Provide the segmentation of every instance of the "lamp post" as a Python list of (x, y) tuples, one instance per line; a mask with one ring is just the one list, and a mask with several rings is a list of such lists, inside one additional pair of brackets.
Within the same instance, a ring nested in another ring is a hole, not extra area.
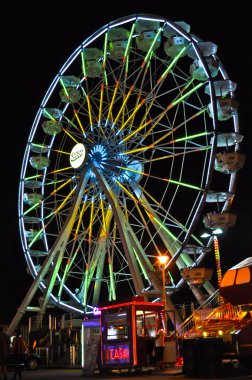
[(166, 314), (166, 296), (165, 279), (165, 269), (167, 262), (168, 264), (169, 257), (166, 255), (161, 255), (157, 257), (160, 265), (162, 269), (162, 299), (164, 306), (164, 316), (165, 328), (167, 331), (167, 326), (166, 319), (167, 321)]

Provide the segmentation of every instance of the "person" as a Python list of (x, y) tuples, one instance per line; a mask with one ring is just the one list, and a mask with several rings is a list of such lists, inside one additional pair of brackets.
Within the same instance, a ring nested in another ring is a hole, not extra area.
[(24, 339), (23, 338), (21, 332), (22, 331), (18, 329), (15, 331), (16, 335), (13, 340), (12, 345), (13, 354), (15, 355), (15, 366), (13, 379), (16, 379), (17, 374), (18, 375), (20, 380), (21, 378), (22, 380), (21, 364), (23, 356), (28, 350)]
[(162, 322), (159, 323), (159, 328), (156, 335), (155, 340), (156, 361), (156, 367), (157, 371), (160, 371), (164, 369), (164, 353), (165, 337), (166, 333), (164, 329), (163, 328)]
[(7, 378), (7, 358), (9, 354), (10, 342), (10, 337), (4, 332), (3, 327), (4, 326), (0, 326), (0, 362), (1, 368), (0, 377), (1, 379), (3, 375), (3, 380), (6, 380)]

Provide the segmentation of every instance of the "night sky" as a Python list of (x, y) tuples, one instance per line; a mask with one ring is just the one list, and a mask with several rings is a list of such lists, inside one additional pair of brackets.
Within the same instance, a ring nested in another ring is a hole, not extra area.
[(182, 1), (170, 2), (162, 0), (118, 2), (117, 6), (107, 1), (100, 5), (96, 2), (78, 1), (70, 0), (68, 7), (64, 1), (34, 2), (32, 6), (23, 1), (17, 5), (9, 1), (2, 12), (1, 33), (1, 153), (1, 219), (0, 304), (0, 322), (9, 323), (22, 301), (32, 282), (32, 278), (27, 273), (19, 236), (18, 217), (18, 191), (20, 171), (27, 139), (35, 116), (46, 91), (60, 68), (76, 48), (90, 35), (109, 22), (121, 17), (141, 13), (147, 13), (160, 16), (172, 21), (184, 21), (191, 25), (191, 31), (206, 41), (211, 41), (218, 46), (218, 54), (231, 80), (237, 83), (236, 96), (240, 104), (239, 108), (240, 128), (244, 138), (241, 151), (246, 154), (246, 164), (239, 174), (237, 189), (232, 209), (237, 215), (237, 224), (222, 237), (220, 243), (222, 266), (223, 272), (246, 257), (252, 256), (252, 207), (251, 196), (252, 190), (250, 181), (252, 152), (249, 146), (252, 137), (251, 112), (251, 76), (252, 64), (250, 1), (241, 0), (232, 6), (230, 1), (214, 0), (208, 2), (198, 1)]

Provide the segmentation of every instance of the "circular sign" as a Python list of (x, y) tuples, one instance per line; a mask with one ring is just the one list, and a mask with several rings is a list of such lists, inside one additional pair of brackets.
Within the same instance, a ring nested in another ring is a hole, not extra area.
[(85, 159), (86, 155), (86, 150), (85, 146), (81, 143), (77, 143), (73, 148), (70, 154), (70, 163), (73, 168), (79, 168), (83, 163)]

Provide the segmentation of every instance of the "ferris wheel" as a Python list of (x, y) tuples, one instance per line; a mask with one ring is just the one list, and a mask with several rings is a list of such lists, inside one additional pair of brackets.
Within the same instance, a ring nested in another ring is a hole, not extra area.
[[(158, 299), (162, 285), (159, 271), (155, 265), (158, 255), (168, 254), (166, 293), (170, 296), (181, 287), (184, 281), (181, 275), (181, 270), (200, 264), (209, 252), (209, 243), (200, 237), (203, 227), (202, 218), (215, 202), (223, 214), (227, 214), (233, 199), (239, 163), (233, 164), (233, 171), (225, 153), (237, 155), (240, 141), (237, 105), (234, 95), (236, 84), (230, 80), (217, 54), (217, 46), (190, 33), (190, 26), (184, 22), (172, 22), (158, 16), (141, 14), (122, 18), (105, 25), (88, 38), (76, 49), (56, 75), (43, 100), (31, 128), (24, 155), (20, 179), (18, 212), (22, 245), (30, 274), (34, 277), (33, 289), (25, 300), (27, 304), (37, 288), (42, 290), (44, 297), (44, 307), (49, 301), (66, 310), (75, 311), (81, 314), (92, 312), (101, 300), (112, 300), (131, 295), (144, 295), (146, 300)], [(210, 281), (205, 281), (201, 288), (210, 295), (215, 291)]]

